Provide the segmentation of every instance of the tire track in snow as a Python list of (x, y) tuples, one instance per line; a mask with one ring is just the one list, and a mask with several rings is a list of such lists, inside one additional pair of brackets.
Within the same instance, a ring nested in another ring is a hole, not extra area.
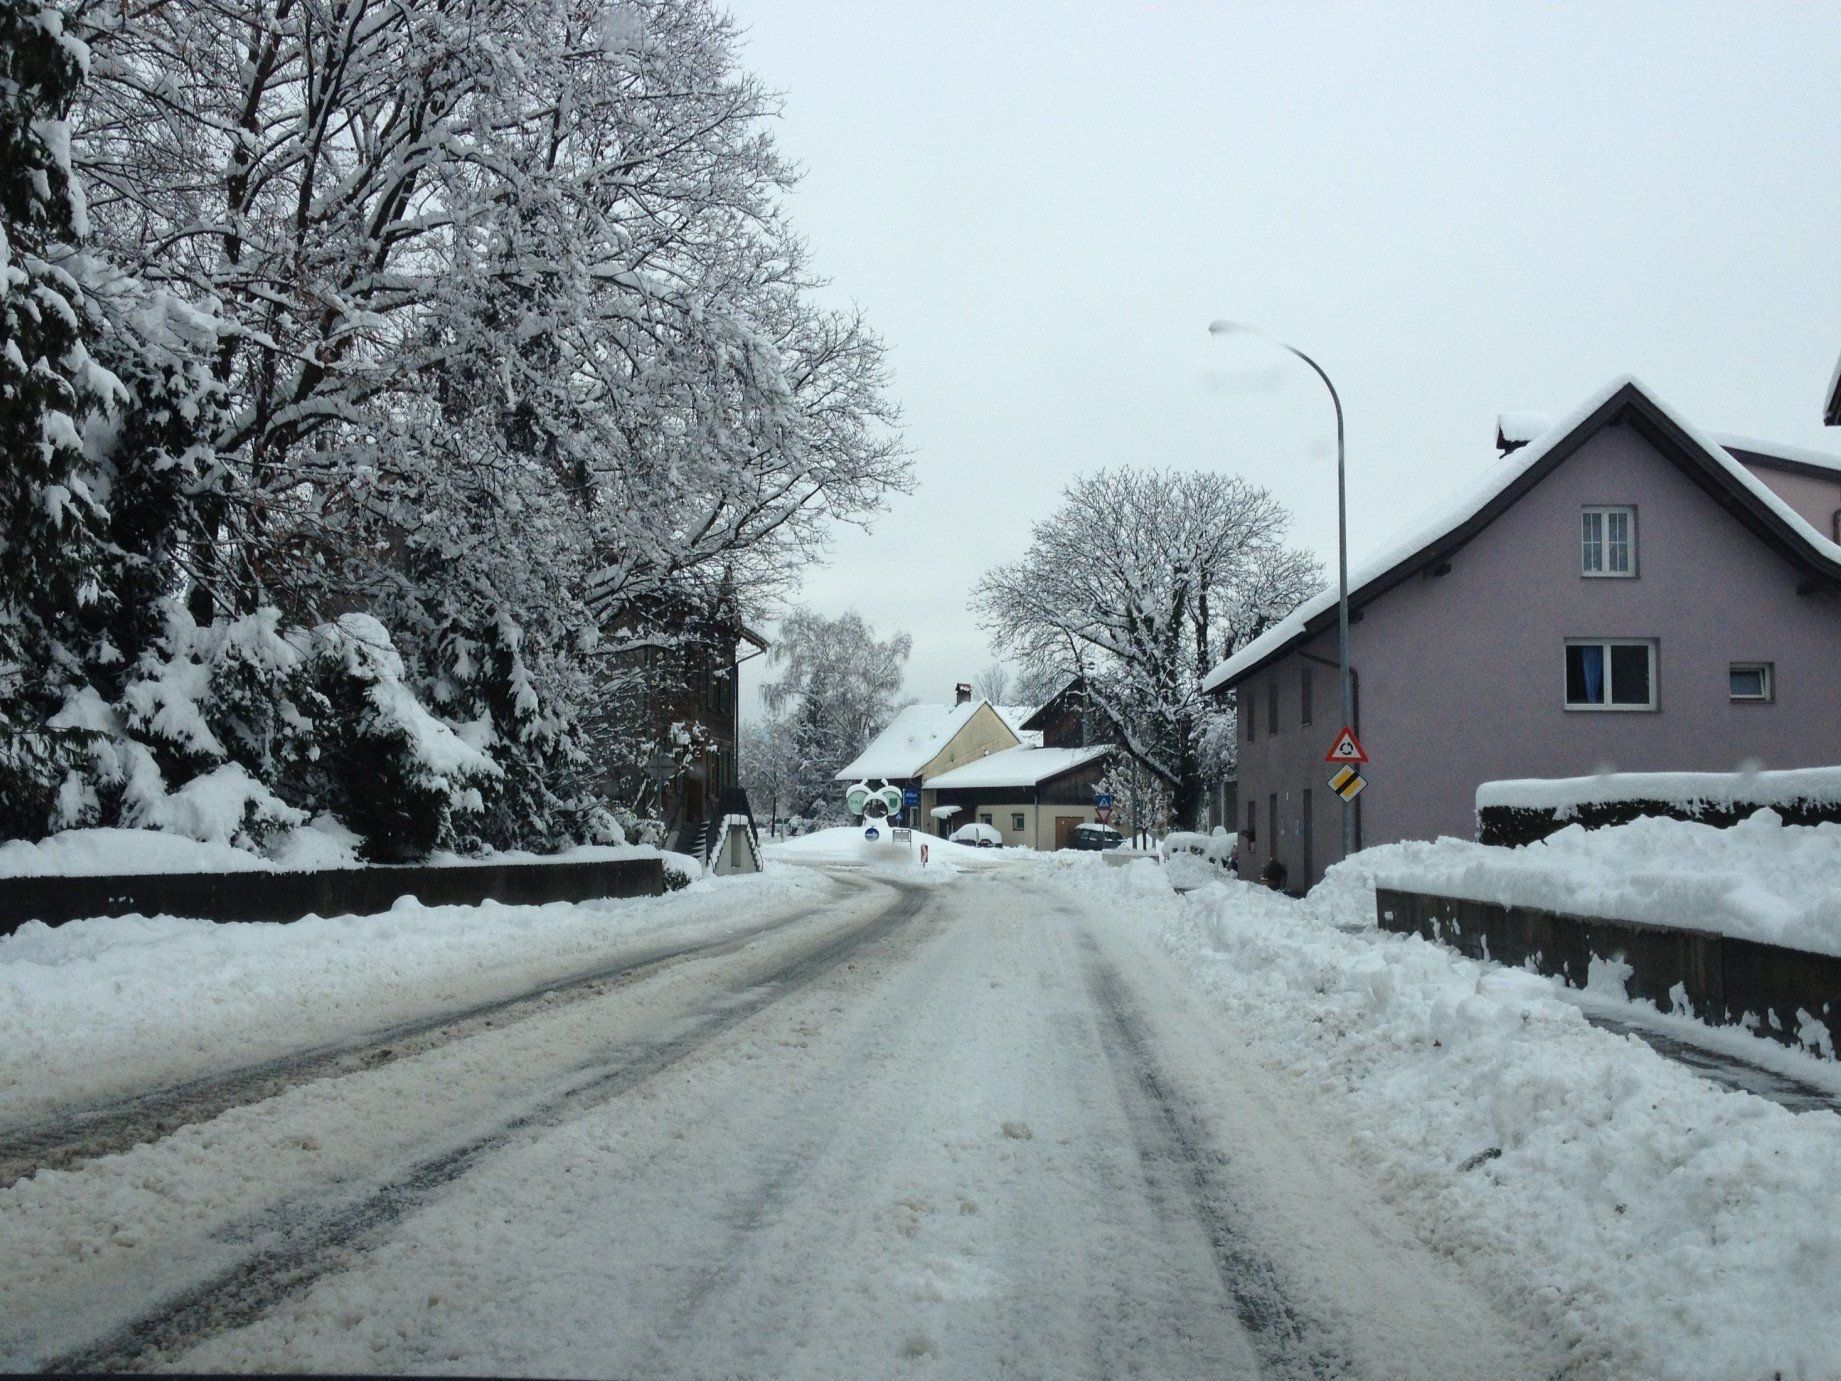
[(37, 1370), (62, 1374), (145, 1370), (213, 1335), (247, 1324), (361, 1254), (367, 1240), (376, 1238), (442, 1188), (515, 1139), (577, 1117), (632, 1090), (705, 1047), (744, 1022), (809, 985), (912, 919), (928, 899), (926, 888), (901, 888), (899, 898), (867, 921), (808, 950), (768, 973), (715, 999), (689, 1026), (614, 1051), (608, 1059), (583, 1069), (577, 1082), (560, 1094), (426, 1158), (391, 1179), (348, 1196), (328, 1210), (321, 1190), (306, 1200), (283, 1204), (218, 1234), (222, 1240), (247, 1242), (249, 1250), (234, 1266), (165, 1300), (159, 1307), (88, 1346), (40, 1361)]
[(369, 1070), (433, 1050), (488, 1029), (496, 1029), (555, 1011), (560, 1006), (595, 998), (680, 960), (716, 958), (736, 952), (766, 936), (809, 919), (837, 903), (834, 897), (724, 940), (650, 945), (603, 966), (459, 1009), (443, 1011), (252, 1064), (100, 1103), (62, 1116), (0, 1131), (0, 1190), (41, 1169), (69, 1169), (85, 1161), (163, 1139), (183, 1127), (207, 1121), (231, 1109), (265, 1101), (302, 1084)]
[(1103, 960), (1090, 936), (1081, 936), (1101, 1041), (1131, 1124), (1147, 1186), (1153, 1198), (1167, 1205), (1173, 1218), (1195, 1223), (1205, 1232), (1220, 1280), (1266, 1372), (1277, 1376), (1327, 1378), (1354, 1375), (1350, 1346), (1340, 1324), (1315, 1316), (1289, 1297), (1278, 1266), (1250, 1240), (1241, 1213), (1235, 1209), (1226, 1158), (1211, 1146), (1207, 1132), (1160, 1078), (1149, 1043), (1119, 975)]

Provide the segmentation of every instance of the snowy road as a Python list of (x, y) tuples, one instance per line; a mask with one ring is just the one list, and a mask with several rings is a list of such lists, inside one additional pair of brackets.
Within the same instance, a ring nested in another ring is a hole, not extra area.
[(151, 1145), (21, 1181), (0, 1197), (0, 1236), (15, 1262), (0, 1284), (0, 1365), (26, 1367), (336, 1370), (632, 1376), (1092, 1375), (1537, 1376), (1555, 1361), (1383, 1207), (1348, 1144), (1302, 1092), (1246, 1065), (1235, 1032), (1195, 1002), (1152, 940), (1035, 871), (991, 868), (931, 888), (845, 875), (831, 904), (736, 943), (682, 955), (372, 1066), (344, 1068), (182, 1128)]

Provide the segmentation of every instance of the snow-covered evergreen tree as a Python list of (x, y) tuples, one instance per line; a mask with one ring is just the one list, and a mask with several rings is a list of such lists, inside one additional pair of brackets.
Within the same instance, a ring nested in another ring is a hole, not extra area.
[(50, 723), (70, 690), (83, 682), (86, 626), (102, 620), (107, 592), (101, 580), (109, 521), (83, 441), (83, 425), (120, 387), (88, 352), (82, 290), (61, 262), (85, 225), (82, 191), (71, 173), (67, 116), (83, 78), (88, 51), (65, 31), (60, 10), (48, 4), (12, 0), (0, 6), (0, 458), (0, 737), (0, 832), (35, 837), (52, 826), (60, 786), (78, 761), (88, 733), (76, 725)]

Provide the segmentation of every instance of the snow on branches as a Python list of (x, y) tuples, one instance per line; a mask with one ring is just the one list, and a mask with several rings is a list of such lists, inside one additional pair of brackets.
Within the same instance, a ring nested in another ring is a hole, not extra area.
[(1066, 489), (1061, 509), (1034, 529), (1031, 545), (1021, 560), (993, 569), (979, 581), (973, 602), (999, 645), (1029, 665), (1055, 667), (1066, 680), (1078, 680), (1125, 750), (1170, 786), (1178, 822), (1192, 825), (1206, 784), (1227, 764), (1209, 760), (1231, 751), (1232, 733), (1222, 731), (1226, 711), (1203, 695), (1200, 681), (1217, 661), (1256, 637), (1322, 584), (1315, 559), (1283, 543), (1290, 516), (1268, 492), (1236, 476), (1122, 468), (1077, 481)]
[[(90, 0), (0, 6), (0, 315), (0, 441), (17, 461), (0, 492), (0, 833), (35, 834), (79, 818), (155, 823), (156, 803), (234, 765), (251, 780), (242, 832), (343, 798), (329, 763), (351, 748), (331, 730), (359, 714), (371, 751), (400, 766), (399, 809), (362, 828), (374, 856), (412, 854), (430, 841), (543, 848), (606, 832), (597, 781), (647, 730), (607, 710), (633, 702), (634, 650), (609, 632), (700, 601), (734, 618), (778, 597), (832, 520), (861, 521), (908, 481), (879, 342), (859, 319), (815, 304), (816, 280), (780, 206), (794, 174), (764, 131), (778, 101), (738, 65), (736, 26), (707, 0)], [(371, 619), (390, 653), (365, 663), (327, 650), (354, 614)], [(230, 655), (257, 624), (304, 660), (294, 668)], [(190, 676), (204, 733), (180, 734), (177, 689), (162, 720), (149, 698)], [(434, 724), (477, 759), (466, 773), (437, 765), (450, 745)]]

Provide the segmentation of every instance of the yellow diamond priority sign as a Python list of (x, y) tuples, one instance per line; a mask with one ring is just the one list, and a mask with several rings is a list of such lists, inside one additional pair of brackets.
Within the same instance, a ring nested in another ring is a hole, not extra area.
[(1329, 780), (1329, 786), (1346, 802), (1353, 801), (1366, 785), (1365, 779), (1351, 766), (1343, 765)]

